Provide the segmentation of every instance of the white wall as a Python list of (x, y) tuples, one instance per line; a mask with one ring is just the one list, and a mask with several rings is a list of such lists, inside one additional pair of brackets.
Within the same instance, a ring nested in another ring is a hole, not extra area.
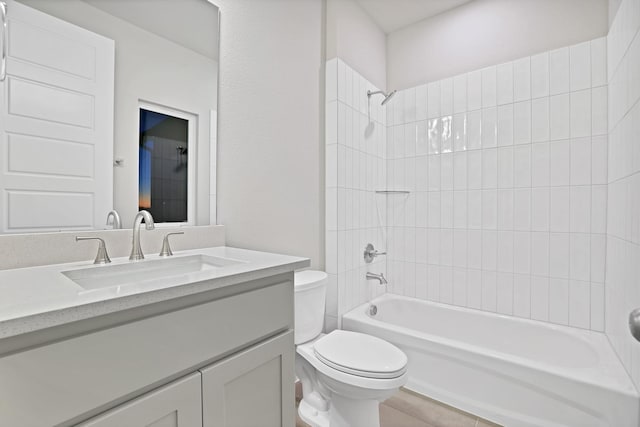
[(637, 387), (640, 387), (640, 344), (632, 338), (628, 328), (627, 319), (631, 310), (640, 307), (640, 269), (637, 264), (640, 259), (640, 151), (638, 141), (638, 126), (640, 119), (640, 0), (623, 0), (613, 23), (608, 37), (609, 63), (609, 127), (608, 180), (609, 194), (608, 199), (606, 299), (606, 334)]
[(324, 145), (321, 141), (320, 112), (324, 110), (323, 91), (323, 6), (321, 0), (281, 0), (263, 1), (241, 0), (219, 0), (218, 4), (221, 10), (221, 40), (218, 137), (218, 222), (225, 225), (227, 230), (227, 245), (311, 257), (313, 268), (324, 268)]
[(610, 28), (612, 24), (619, 8), (622, 2), (622, 0), (608, 0), (608, 12), (609, 26)]
[[(25, 4), (109, 38), (115, 40), (115, 54), (114, 157), (124, 159), (123, 167), (114, 168), (114, 207), (121, 215), (124, 227), (131, 227), (134, 217), (138, 210), (138, 100), (144, 100), (198, 115), (197, 194), (197, 225), (209, 224), (210, 197), (209, 180), (209, 127), (210, 111), (216, 109), (217, 89), (217, 62), (106, 13), (79, 0), (22, 0)], [(111, 164), (113, 159), (103, 159)]]
[(378, 88), (385, 90), (386, 86), (386, 35), (354, 0), (327, 0), (326, 33), (326, 59), (340, 58), (373, 83)]
[(476, 0), (462, 6), (389, 34), (387, 40), (387, 89), (402, 89), (537, 53), (605, 36), (608, 28), (608, 6), (605, 0)]

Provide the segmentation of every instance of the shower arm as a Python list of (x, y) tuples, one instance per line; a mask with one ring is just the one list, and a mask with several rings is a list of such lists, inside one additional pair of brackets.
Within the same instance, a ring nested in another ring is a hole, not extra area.
[[(389, 96), (388, 94), (381, 90), (374, 91), (372, 92), (371, 90), (367, 90), (368, 104), (368, 119), (369, 123), (371, 122), (370, 113), (370, 104), (371, 96), (378, 94), (382, 94), (385, 98), (385, 100), (390, 97)], [(386, 103), (385, 102), (384, 99), (382, 105)]]
[(367, 94), (369, 101), (370, 101), (371, 96), (378, 94), (382, 94), (384, 98), (381, 104), (383, 106), (396, 94), (397, 90), (390, 91), (389, 93), (385, 93), (387, 92), (381, 90), (373, 91), (373, 92), (369, 90), (368, 89)]

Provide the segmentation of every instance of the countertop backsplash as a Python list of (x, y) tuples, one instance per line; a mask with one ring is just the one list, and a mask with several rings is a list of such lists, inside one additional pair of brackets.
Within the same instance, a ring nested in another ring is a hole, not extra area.
[[(131, 250), (132, 240), (132, 229), (121, 229), (117, 230), (105, 230), (24, 234), (0, 235), (0, 270), (38, 266), (52, 264), (82, 261), (93, 261), (97, 252), (97, 241), (75, 241), (75, 236), (90, 236), (104, 238), (109, 256), (113, 258), (128, 256)], [(170, 242), (173, 251), (220, 246), (225, 245), (225, 227), (220, 225), (206, 226), (159, 227), (153, 230), (145, 230), (143, 225), (140, 232), (142, 249), (145, 254), (156, 254), (160, 252), (164, 236), (170, 232), (181, 231), (185, 234), (172, 236)]]

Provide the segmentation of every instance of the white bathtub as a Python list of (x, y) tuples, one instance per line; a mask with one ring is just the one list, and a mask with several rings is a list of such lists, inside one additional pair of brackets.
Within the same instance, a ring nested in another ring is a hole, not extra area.
[(640, 401), (638, 394), (604, 334), (424, 301), (387, 294), (372, 301), (377, 307), (377, 315), (369, 316), (369, 303), (364, 304), (344, 315), (342, 324), (344, 329), (368, 333), (382, 338), (401, 348), (409, 358), (409, 381), (406, 387), (422, 394), (509, 427), (552, 426), (589, 427), (594, 426), (639, 427)]

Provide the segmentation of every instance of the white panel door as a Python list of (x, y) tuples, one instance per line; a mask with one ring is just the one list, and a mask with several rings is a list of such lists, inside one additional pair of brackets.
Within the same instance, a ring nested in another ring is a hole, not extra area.
[(202, 370), (203, 427), (291, 427), (295, 425), (294, 376), (294, 348), (293, 331), (290, 331), (248, 349)]
[(112, 175), (113, 137), (114, 41), (10, 0), (4, 0), (7, 4), (7, 39), (2, 41), (7, 47), (7, 77), (0, 85), (0, 232), (12, 232), (73, 230), (101, 228), (113, 203)]
[(201, 386), (201, 374), (197, 372), (163, 387), (117, 407), (105, 413), (78, 425), (77, 427), (202, 427)]

